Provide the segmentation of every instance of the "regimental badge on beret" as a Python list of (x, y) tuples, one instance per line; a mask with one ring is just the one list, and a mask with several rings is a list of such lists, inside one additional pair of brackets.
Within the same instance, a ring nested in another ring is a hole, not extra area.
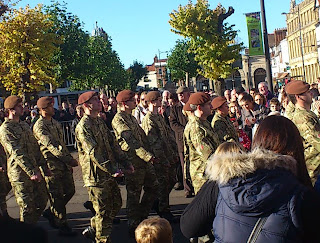
[(54, 103), (54, 101), (53, 97), (48, 97), (49, 96), (45, 97), (41, 97), (40, 99), (38, 99), (37, 103), (37, 107), (40, 109), (44, 109), (48, 107), (49, 105)]
[(129, 90), (124, 90), (120, 92), (119, 92), (116, 98), (117, 102), (124, 102), (128, 101), (134, 97), (135, 95), (135, 93), (133, 91)]
[(78, 103), (79, 105), (83, 104), (87, 102), (94, 96), (98, 95), (98, 93), (94, 91), (90, 91), (86, 92), (80, 95), (78, 99)]
[(285, 90), (287, 94), (292, 95), (298, 95), (304, 93), (309, 90), (310, 86), (309, 84), (303, 81), (299, 80), (292, 80), (292, 81), (288, 83), (285, 87)]
[(17, 105), (22, 102), (22, 98), (18, 96), (10, 96), (6, 98), (4, 102), (4, 108), (7, 109), (14, 109), (16, 105)]
[(183, 107), (183, 111), (193, 111), (190, 106), (189, 102), (187, 102)]
[(226, 98), (222, 96), (220, 96), (215, 98), (214, 98), (211, 103), (212, 107), (213, 111), (214, 110), (220, 107), (226, 102), (227, 102)]
[(202, 92), (197, 92), (192, 94), (191, 93), (190, 99), (189, 97), (188, 103), (194, 105), (201, 105), (207, 103), (209, 100), (210, 102), (210, 95), (206, 93)]
[(145, 97), (145, 100), (151, 102), (149, 101), (154, 101), (158, 99), (160, 96), (160, 92), (158, 91), (150, 91), (150, 93), (149, 91)]

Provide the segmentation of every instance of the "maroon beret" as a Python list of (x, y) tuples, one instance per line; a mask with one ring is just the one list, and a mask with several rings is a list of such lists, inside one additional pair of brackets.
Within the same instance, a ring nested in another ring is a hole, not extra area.
[(128, 101), (134, 97), (135, 95), (135, 93), (133, 91), (129, 90), (124, 90), (120, 92), (119, 92), (116, 98), (117, 102), (124, 102)]
[(190, 106), (189, 102), (188, 102), (183, 106), (183, 110), (186, 111), (193, 111)]
[(219, 96), (215, 98), (214, 98), (211, 103), (212, 107), (213, 110), (214, 108), (214, 110), (220, 107), (226, 102), (227, 102), (226, 98), (223, 96)]
[(304, 93), (309, 90), (310, 86), (309, 84), (303, 81), (298, 80), (294, 80), (290, 82), (285, 86), (285, 90), (287, 94), (294, 95), (298, 95)]
[(18, 104), (22, 102), (22, 98), (18, 96), (10, 96), (6, 98), (4, 102), (4, 108), (7, 109), (14, 109), (14, 107)]
[(49, 105), (54, 103), (54, 101), (53, 97), (40, 97), (42, 98), (38, 99), (37, 103), (37, 107), (40, 109), (44, 109), (48, 107)]
[(83, 104), (90, 100), (92, 97), (98, 95), (97, 92), (93, 91), (90, 91), (83, 93), (79, 96), (78, 101), (79, 106), (81, 104)]
[(158, 91), (150, 91), (150, 93), (149, 91), (145, 97), (145, 100), (148, 101), (153, 101), (157, 100), (160, 96), (160, 92)]
[(201, 105), (207, 103), (209, 100), (210, 102), (210, 95), (206, 93), (202, 92), (197, 92), (192, 94), (191, 93), (190, 99), (189, 97), (188, 103), (194, 105)]

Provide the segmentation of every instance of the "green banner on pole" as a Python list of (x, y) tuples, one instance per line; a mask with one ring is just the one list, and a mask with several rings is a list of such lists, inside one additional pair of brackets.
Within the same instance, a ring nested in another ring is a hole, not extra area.
[(249, 46), (249, 55), (251, 56), (260, 55), (264, 55), (262, 37), (261, 27), (260, 12), (255, 12), (253, 13), (247, 13), (246, 16), (247, 26), (248, 30)]

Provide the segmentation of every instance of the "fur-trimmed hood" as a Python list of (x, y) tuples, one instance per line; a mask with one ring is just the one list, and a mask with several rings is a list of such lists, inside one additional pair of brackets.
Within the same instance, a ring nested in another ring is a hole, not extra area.
[(210, 179), (218, 182), (219, 186), (219, 195), (232, 211), (238, 214), (248, 216), (259, 217), (264, 214), (271, 212), (285, 202), (288, 198), (300, 185), (295, 175), (297, 170), (296, 161), (290, 156), (279, 155), (270, 151), (260, 149), (256, 149), (249, 153), (232, 153), (212, 156), (209, 160), (206, 172)]
[(226, 153), (218, 155), (212, 155), (209, 159), (207, 163), (206, 173), (210, 180), (216, 181), (220, 184), (225, 184), (231, 179), (239, 177), (244, 178), (248, 175), (253, 173), (259, 169), (264, 169), (271, 170), (277, 168), (283, 168), (292, 172), (295, 176), (297, 173), (297, 163), (295, 159), (290, 156), (277, 154), (271, 151), (257, 148), (252, 151), (248, 153)]

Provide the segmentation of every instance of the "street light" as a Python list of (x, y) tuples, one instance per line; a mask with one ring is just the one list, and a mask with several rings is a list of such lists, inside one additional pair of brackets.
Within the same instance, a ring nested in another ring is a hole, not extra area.
[(165, 53), (167, 54), (167, 57), (169, 52), (167, 51), (165, 51), (161, 52), (158, 48), (159, 56), (159, 66), (160, 64), (159, 68), (161, 71), (160, 76), (163, 88), (165, 87), (165, 82), (164, 82), (162, 74), (163, 74), (163, 71), (161, 67), (161, 61), (160, 54)]
[(304, 60), (303, 45), (302, 34), (301, 25), (300, 12), (300, 8), (298, 4), (297, 9), (297, 11), (295, 12), (286, 13), (284, 12), (281, 14), (284, 15), (293, 14), (298, 15), (298, 21), (300, 37), (300, 44), (301, 54), (303, 70), (303, 75), (304, 81), (306, 81), (305, 68)]

